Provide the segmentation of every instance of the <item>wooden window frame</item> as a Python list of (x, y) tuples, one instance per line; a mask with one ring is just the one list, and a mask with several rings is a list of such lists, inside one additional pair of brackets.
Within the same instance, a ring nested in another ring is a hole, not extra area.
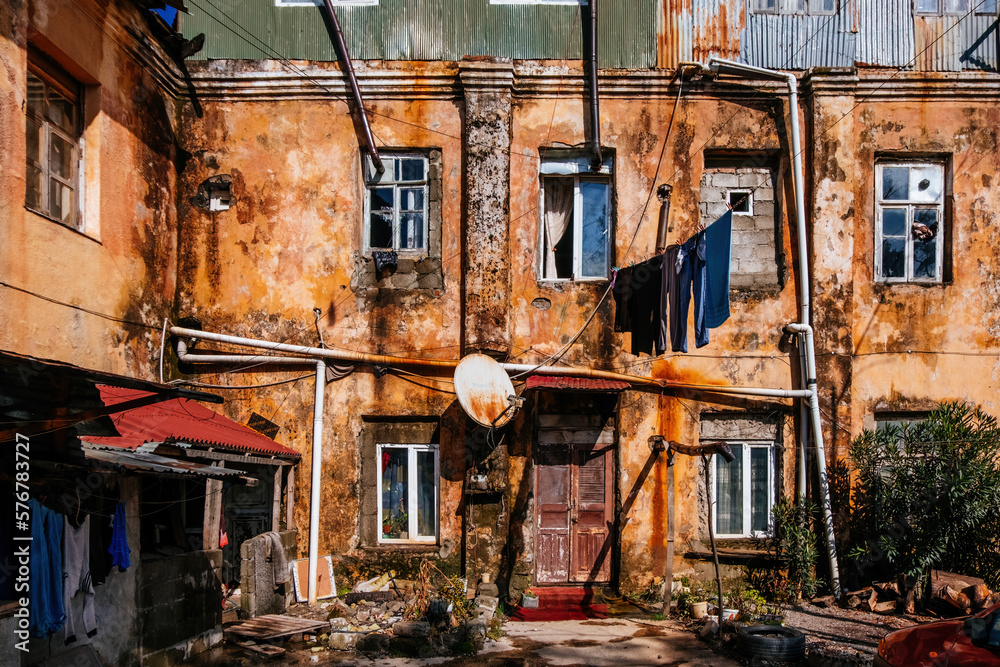
[[(597, 282), (608, 280), (611, 267), (613, 263), (615, 218), (613, 183), (613, 158), (607, 156), (601, 169), (597, 172), (588, 171), (582, 165), (586, 159), (575, 155), (565, 157), (551, 156), (543, 156), (539, 192), (539, 231), (538, 238), (539, 258), (538, 269), (539, 281), (548, 283)], [(572, 178), (574, 185), (572, 231), (573, 229), (573, 250), (572, 273), (570, 277), (546, 276), (546, 267), (545, 182), (551, 178)], [(584, 223), (583, 198), (580, 183), (595, 182), (605, 184), (607, 188), (606, 203), (607, 207), (605, 268), (602, 275), (582, 275), (583, 267), (583, 227)], [(553, 172), (553, 168), (562, 170)]]
[[(770, 440), (727, 440), (727, 445), (741, 445), (743, 482), (742, 517), (745, 530), (740, 534), (720, 533), (719, 528), (717, 463), (719, 456), (712, 456), (710, 464), (710, 482), (712, 486), (713, 518), (715, 537), (721, 539), (732, 539), (770, 537), (773, 533), (774, 523), (771, 512), (775, 503), (775, 492), (777, 443)], [(754, 531), (750, 529), (752, 522), (752, 499), (750, 457), (751, 449), (766, 449), (768, 453), (767, 507), (768, 513), (768, 529), (764, 531)]]
[[(950, 232), (951, 221), (948, 216), (947, 202), (950, 194), (950, 174), (947, 160), (938, 158), (920, 159), (886, 158), (877, 161), (875, 165), (875, 218), (874, 241), (874, 276), (876, 282), (891, 284), (912, 284), (935, 285), (944, 283), (947, 264), (945, 254), (948, 249), (947, 236)], [(894, 167), (932, 167), (940, 170), (941, 186), (941, 193), (936, 203), (911, 199), (897, 200), (883, 200), (883, 175), (885, 169)], [(937, 211), (939, 229), (936, 235), (936, 260), (934, 278), (920, 278), (914, 277), (913, 261), (914, 257), (912, 227), (914, 219), (914, 212), (918, 209), (933, 209)], [(904, 275), (900, 277), (886, 277), (883, 272), (883, 257), (882, 248), (884, 237), (883, 215), (886, 209), (906, 209), (904, 260)]]
[[(39, 153), (37, 161), (30, 159), (26, 146), (25, 176), (27, 182), (29, 169), (39, 170), (41, 181), (40, 203), (37, 207), (27, 202), (27, 189), (25, 197), (25, 207), (41, 216), (77, 231), (84, 231), (82, 198), (83, 148), (82, 138), (83, 94), (82, 85), (36, 49), (29, 47), (27, 75), (41, 82), (43, 92), (41, 113), (25, 103), (25, 140), (27, 145), (28, 135), (28, 122), (39, 126)], [(55, 93), (71, 104), (74, 110), (73, 129), (71, 133), (48, 117), (49, 95)], [(52, 172), (50, 154), (53, 136), (68, 144), (72, 152), (70, 160), (71, 174), (68, 179)], [(50, 179), (54, 180), (70, 190), (72, 210), (69, 215), (69, 221), (55, 217), (52, 212)]]
[[(387, 170), (380, 175), (369, 169), (365, 175), (364, 196), (364, 218), (363, 241), (365, 254), (369, 255), (374, 251), (393, 251), (404, 256), (430, 256), (430, 239), (431, 229), (429, 217), (430, 182), (433, 177), (428, 151), (394, 151), (385, 153), (381, 156)], [(416, 248), (401, 248), (400, 229), (400, 188), (414, 189), (423, 188), (423, 228), (422, 232), (423, 246)], [(392, 247), (375, 247), (371, 245), (371, 201), (373, 188), (393, 188), (392, 229)], [(389, 176), (384, 175), (391, 169), (395, 169), (395, 162), (400, 159), (420, 159), (424, 166), (424, 178), (417, 181), (396, 180), (394, 174)]]
[[(377, 544), (436, 544), (440, 533), (440, 452), (437, 444), (421, 444), (378, 442), (376, 446), (376, 456), (375, 465), (377, 485)], [(410, 536), (406, 538), (390, 539), (384, 538), (381, 530), (383, 518), (382, 465), (382, 453), (388, 449), (401, 449), (407, 451), (407, 484), (408, 532)], [(418, 489), (417, 452), (432, 452), (434, 457), (434, 535), (418, 535), (418, 514), (416, 510), (418, 506)]]

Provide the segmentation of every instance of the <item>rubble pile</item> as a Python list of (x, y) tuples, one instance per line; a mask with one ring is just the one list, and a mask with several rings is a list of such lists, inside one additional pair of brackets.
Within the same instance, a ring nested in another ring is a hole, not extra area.
[[(992, 606), (1000, 602), (1000, 591), (994, 592), (980, 579), (933, 570), (930, 578), (929, 597), (926, 602), (929, 610), (946, 617), (969, 615)], [(875, 583), (861, 590), (845, 593), (841, 605), (847, 608), (883, 614), (904, 613), (912, 614), (916, 611), (918, 594), (916, 582), (901, 576), (900, 581)]]

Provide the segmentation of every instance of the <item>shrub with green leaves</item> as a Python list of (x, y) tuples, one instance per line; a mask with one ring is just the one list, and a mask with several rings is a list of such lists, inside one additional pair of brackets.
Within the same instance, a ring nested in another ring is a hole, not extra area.
[(1000, 586), (1000, 427), (996, 418), (969, 404), (947, 403), (932, 412), (926, 420), (862, 433), (853, 443), (849, 451), (857, 476), (853, 491), (850, 555), (865, 579), (903, 574), (920, 578), (935, 568), (981, 577), (993, 588)]
[(784, 559), (787, 570), (787, 588), (790, 595), (796, 599), (804, 597), (813, 598), (817, 593), (819, 583), (815, 571), (816, 562), (818, 557), (817, 538), (814, 527), (817, 508), (813, 502), (805, 498), (794, 500), (784, 497), (773, 506), (772, 513), (775, 521), (774, 548), (776, 555)]

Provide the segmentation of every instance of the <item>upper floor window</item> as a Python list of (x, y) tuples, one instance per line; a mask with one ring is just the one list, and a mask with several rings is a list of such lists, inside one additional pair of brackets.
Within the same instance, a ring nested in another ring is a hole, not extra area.
[(82, 215), (80, 211), (80, 149), (82, 105), (79, 84), (67, 74), (40, 56), (32, 54), (28, 61), (26, 108), (26, 207), (75, 229), (82, 229)]
[(587, 0), (490, 0), (490, 4), (499, 5), (507, 4), (508, 5), (516, 4), (539, 5), (588, 5)]
[(915, 282), (934, 283), (942, 281), (945, 222), (944, 218), (945, 168), (943, 162), (880, 162), (876, 166), (875, 272), (877, 279), (887, 282)]
[(378, 250), (427, 254), (428, 243), (428, 156), (415, 153), (400, 153), (381, 155), (385, 169), (380, 175), (373, 172), (366, 177), (365, 210), (365, 242), (367, 251)]
[[(275, 0), (275, 7), (294, 7), (321, 6), (324, 4), (323, 0)], [(378, 0), (332, 0), (333, 6), (378, 6)]]
[(542, 220), (541, 231), (541, 280), (574, 280), (607, 279), (610, 267), (612, 221), (611, 216), (611, 188), (612, 158), (608, 157), (599, 171), (591, 171), (590, 158), (579, 154), (562, 158), (554, 156), (543, 156), (540, 169), (541, 177)]
[(378, 510), (379, 542), (415, 541), (432, 542), (437, 540), (438, 520), (438, 449), (436, 445), (396, 444), (379, 444), (377, 448), (379, 477)]
[(914, 0), (914, 12), (919, 15), (964, 15), (973, 11), (977, 14), (997, 14), (997, 0)]
[(837, 10), (837, 0), (753, 0), (755, 13), (790, 14), (808, 14), (813, 15), (834, 14)]

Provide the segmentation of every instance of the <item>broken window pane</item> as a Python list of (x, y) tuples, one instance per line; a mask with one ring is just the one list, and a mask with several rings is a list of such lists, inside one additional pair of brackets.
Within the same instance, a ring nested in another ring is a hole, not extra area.
[(885, 167), (882, 171), (882, 199), (887, 200), (907, 200), (909, 189), (909, 167)]
[(399, 247), (402, 249), (418, 249), (423, 247), (423, 213), (402, 213), (400, 220), (400, 242)]
[(367, 201), (368, 213), (368, 249), (390, 249), (398, 251), (426, 251), (427, 234), (426, 225), (428, 187), (426, 181), (427, 157), (388, 155), (382, 158), (386, 170), (375, 182), (369, 181)]
[(73, 190), (62, 183), (53, 178), (50, 182), (49, 203), (50, 215), (57, 220), (65, 224), (72, 225), (73, 207), (72, 202)]
[(27, 190), (26, 191), (26, 206), (39, 210), (42, 208), (42, 171), (34, 166), (28, 165), (26, 169)]
[(914, 201), (927, 202), (935, 202), (941, 200), (943, 172), (940, 166), (934, 165), (932, 166), (915, 166), (910, 169), (909, 182), (909, 199)]

